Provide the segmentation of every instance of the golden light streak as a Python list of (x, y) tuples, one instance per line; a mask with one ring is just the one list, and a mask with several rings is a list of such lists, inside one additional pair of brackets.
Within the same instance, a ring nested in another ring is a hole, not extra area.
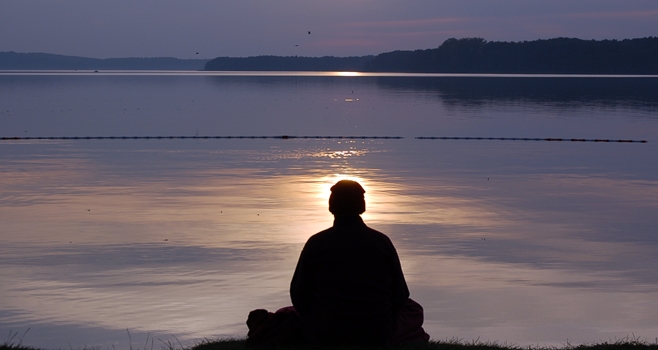
[(358, 76), (362, 75), (358, 72), (337, 72), (337, 75), (339, 76), (352, 77)]

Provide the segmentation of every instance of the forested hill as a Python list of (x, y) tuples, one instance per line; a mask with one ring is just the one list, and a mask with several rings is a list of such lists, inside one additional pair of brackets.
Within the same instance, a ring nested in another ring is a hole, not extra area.
[(372, 56), (342, 57), (261, 56), (243, 57), (218, 57), (212, 60), (198, 59), (180, 59), (168, 57), (150, 58), (117, 58), (101, 59), (40, 53), (0, 52), (0, 70), (178, 70), (241, 71), (346, 71), (436, 73), (513, 73), (558, 74), (658, 74), (658, 36), (634, 39), (614, 40), (586, 40), (571, 38), (562, 38), (517, 42), (490, 42), (480, 38), (448, 39), (437, 48), (411, 51), (394, 51)]
[(584, 40), (572, 38), (563, 38), (518, 42), (490, 42), (480, 38), (448, 39), (436, 49), (408, 51), (395, 51), (372, 56), (350, 57), (308, 57), (256, 56), (239, 58), (235, 57), (218, 57), (208, 62), (204, 70), (249, 71), (348, 71), (383, 72), (444, 73), (528, 73), (563, 74), (658, 74), (658, 36), (645, 38), (618, 40)]
[(208, 59), (181, 59), (168, 57), (146, 58), (114, 58), (102, 59), (60, 55), (43, 53), (30, 53), (0, 52), (0, 70), (202, 70)]
[(249, 57), (218, 57), (209, 61), (205, 66), (205, 70), (218, 71), (362, 71), (366, 63), (372, 60), (376, 56), (338, 57), (329, 56), (321, 57), (283, 56), (253, 56)]
[(518, 42), (489, 42), (481, 38), (449, 39), (435, 49), (408, 51), (397, 51), (380, 54), (365, 64), (364, 71), (379, 72), (426, 72), (449, 73), (521, 73), (584, 74), (658, 74), (658, 37), (617, 40), (585, 40), (570, 38), (563, 38)]

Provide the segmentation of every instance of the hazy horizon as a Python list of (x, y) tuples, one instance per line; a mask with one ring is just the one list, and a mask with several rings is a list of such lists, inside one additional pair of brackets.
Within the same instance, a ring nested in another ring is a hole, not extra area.
[(567, 37), (591, 40), (637, 38), (655, 36), (658, 32), (658, 2), (645, 0), (630, 2), (587, 0), (577, 2), (563, 1), (532, 1), (510, 0), (493, 2), (479, 1), (446, 1), (418, 0), (402, 3), (367, 0), (355, 1), (326, 1), (307, 3), (295, 0), (284, 0), (273, 3), (232, 2), (220, 1), (157, 2), (153, 0), (104, 2), (31, 0), (27, 1), (6, 0), (0, 3), (0, 31), (7, 34), (0, 37), (0, 50), (27, 53), (46, 53), (94, 58), (153, 57), (193, 58), (208, 59), (221, 56), (242, 57), (265, 55), (318, 57), (325, 56), (342, 57), (372, 55), (390, 51), (435, 48), (448, 38), (481, 37), (490, 41), (519, 41)]
[[(108, 60), (117, 59), (170, 59), (208, 61), (220, 57), (241, 58), (245, 58), (263, 56), (288, 57), (306, 57), (310, 58), (333, 57), (341, 58), (354, 57), (376, 56), (383, 53), (388, 53), (396, 51), (409, 51), (433, 49), (434, 48), (416, 48), (418, 49), (400, 50), (394, 50), (386, 52), (382, 52), (374, 54), (357, 56), (339, 56), (335, 55), (313, 56), (306, 56), (292, 55), (288, 56), (274, 55), (235, 56), (221, 56), (206, 58), (196, 57), (188, 58), (184, 58), (168, 56), (146, 56), (142, 57), (132, 56), (128, 57), (124, 56), (103, 57), (103, 58), (87, 56), (67, 55), (45, 52), (27, 52), (5, 51), (0, 51), (0, 53), (7, 53), (11, 52), (21, 54), (41, 54), (90, 59)], [(598, 41), (607, 40), (628, 40), (648, 38), (653, 36), (645, 37), (614, 39), (601, 39)], [(540, 40), (560, 39), (558, 38), (547, 38), (545, 39), (537, 39)], [(515, 42), (515, 41), (510, 41), (500, 40), (499, 42)], [(573, 39), (587, 40), (588, 39), (576, 38), (569, 38)], [(455, 38), (459, 40), (463, 38)], [(482, 38), (487, 42), (486, 38)], [(523, 41), (516, 41), (521, 42)]]

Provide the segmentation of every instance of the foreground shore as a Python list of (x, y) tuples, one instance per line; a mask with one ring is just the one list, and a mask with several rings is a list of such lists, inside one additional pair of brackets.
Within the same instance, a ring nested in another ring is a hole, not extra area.
[[(524, 349), (529, 350), (624, 350), (628, 349), (639, 350), (658, 350), (658, 338), (651, 342), (629, 337), (621, 339), (591, 344), (574, 345), (566, 344), (562, 347), (542, 346), (529, 346), (523, 347), (512, 344), (501, 344), (476, 341), (466, 342), (459, 340), (432, 340), (428, 343), (420, 343), (401, 346), (376, 346), (370, 347), (346, 345), (342, 346), (326, 346), (294, 345), (283, 347), (275, 347), (279, 350), (301, 350), (306, 349), (339, 350), (369, 350), (378, 349), (401, 350), (520, 350)], [(245, 339), (220, 339), (218, 340), (206, 340), (195, 345), (187, 347), (169, 342), (160, 344), (160, 348), (166, 350), (240, 350), (247, 349)], [(56, 349), (40, 349), (5, 340), (0, 346), (0, 350), (58, 350)], [(152, 350), (156, 348), (152, 342), (143, 348), (131, 346), (129, 350)], [(91, 346), (74, 350), (105, 350), (100, 347)]]

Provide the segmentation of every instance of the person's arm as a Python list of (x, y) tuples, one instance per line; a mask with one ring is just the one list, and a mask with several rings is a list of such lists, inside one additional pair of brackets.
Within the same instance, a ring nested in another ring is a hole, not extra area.
[(391, 242), (392, 258), (392, 300), (393, 312), (397, 314), (407, 301), (410, 295), (408, 287), (406, 283), (399, 258), (396, 251), (394, 247)]
[(303, 314), (307, 312), (312, 296), (312, 284), (311, 265), (309, 260), (308, 243), (307, 243), (301, 253), (290, 285), (290, 295), (292, 303), (298, 313)]

